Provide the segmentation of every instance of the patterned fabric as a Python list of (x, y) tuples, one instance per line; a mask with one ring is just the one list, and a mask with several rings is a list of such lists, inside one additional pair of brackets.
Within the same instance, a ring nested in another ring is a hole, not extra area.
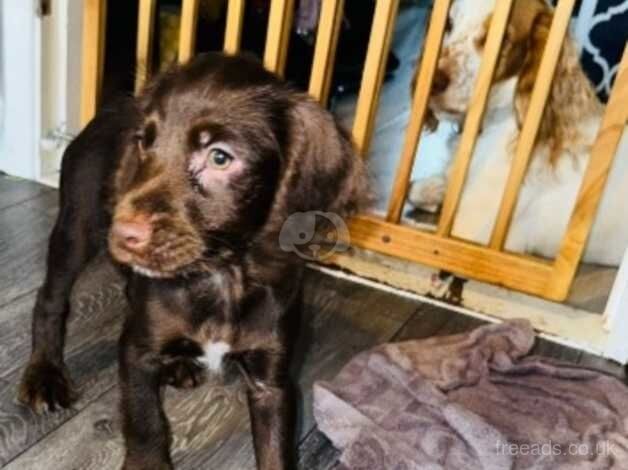
[(588, 75), (596, 85), (596, 90), (601, 98), (606, 100), (611, 91), (614, 80), (617, 74), (618, 65), (628, 38), (628, 0), (598, 0), (593, 12), (593, 16), (587, 19), (588, 27), (588, 32), (584, 37), (580, 38), (583, 49), (582, 60), (583, 65)]
[(534, 332), (529, 322), (521, 319), (500, 324), (484, 326), (465, 334), (384, 345), (358, 355), (330, 382), (317, 382), (314, 387), (314, 413), (318, 426), (342, 452), (340, 468), (355, 470), (408, 470), (412, 469), (447, 470), (515, 470), (628, 469), (628, 389), (618, 380), (593, 371), (534, 357), (524, 358), (534, 344)]

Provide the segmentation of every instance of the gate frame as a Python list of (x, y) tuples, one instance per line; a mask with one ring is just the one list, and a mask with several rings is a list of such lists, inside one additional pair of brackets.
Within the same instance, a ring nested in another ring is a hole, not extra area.
[[(610, 97), (568, 227), (555, 261), (505, 252), (504, 245), (518, 196), (535, 144), (543, 113), (576, 0), (559, 0), (532, 96), (528, 113), (523, 124), (498, 217), (488, 247), (451, 237), (451, 229), (488, 99), (500, 49), (514, 0), (503, 0), (497, 3), (489, 29), (481, 66), (449, 182), (448, 189), (436, 233), (402, 225), (400, 221), (429, 100), (429, 93), (437, 64), (451, 0), (434, 0), (403, 149), (386, 217), (363, 215), (353, 218), (349, 224), (352, 245), (555, 301), (562, 301), (566, 298), (580, 262), (614, 157), (628, 119), (628, 107), (621, 104), (628, 102), (628, 46), (624, 52), (613, 91)], [(400, 0), (377, 0), (352, 132), (356, 149), (361, 156), (366, 156), (371, 142), (387, 58)], [(85, 0), (84, 19), (82, 96), (82, 119), (85, 124), (96, 112), (103, 69), (106, 0)], [(325, 105), (328, 98), (335, 52), (344, 4), (344, 0), (323, 0), (309, 89), (311, 95)], [(272, 0), (264, 61), (265, 67), (279, 75), (283, 74), (294, 11), (294, 0)], [(184, 63), (192, 55), (199, 0), (183, 0), (179, 60)], [(156, 0), (137, 0), (140, 4), (137, 57), (139, 64), (146, 63), (152, 43), (152, 26)], [(245, 0), (229, 0), (224, 50), (231, 55), (239, 51)], [(149, 78), (150, 69), (138, 66), (137, 90)]]

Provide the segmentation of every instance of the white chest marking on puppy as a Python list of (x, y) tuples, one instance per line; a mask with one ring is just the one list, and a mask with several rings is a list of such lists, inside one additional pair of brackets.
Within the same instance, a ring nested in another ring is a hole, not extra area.
[(211, 372), (218, 372), (221, 368), (224, 355), (228, 353), (231, 349), (230, 345), (224, 341), (210, 342), (206, 343), (203, 349), (205, 354), (198, 360), (207, 367)]

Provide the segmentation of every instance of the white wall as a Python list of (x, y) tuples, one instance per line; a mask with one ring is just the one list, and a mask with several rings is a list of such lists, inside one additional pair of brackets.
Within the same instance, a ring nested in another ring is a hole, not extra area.
[(59, 166), (62, 153), (70, 138), (79, 131), (80, 67), (82, 2), (73, 0), (53, 0), (50, 14), (40, 18), (36, 13), (36, 0), (0, 0), (0, 98), (0, 131), (0, 169), (10, 174), (54, 185), (58, 183)]
[(35, 13), (35, 2), (20, 0), (0, 0), (0, 91), (2, 102), (0, 113), (0, 170), (13, 175), (34, 179), (39, 177), (38, 145), (40, 132), (39, 119), (39, 69), (40, 65), (39, 54), (39, 21)]

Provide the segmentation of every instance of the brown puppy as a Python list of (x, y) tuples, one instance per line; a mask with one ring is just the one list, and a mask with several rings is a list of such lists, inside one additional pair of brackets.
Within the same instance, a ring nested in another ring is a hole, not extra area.
[(340, 130), (331, 115), (305, 96), (288, 87), (252, 60), (208, 54), (159, 78), (136, 100), (129, 99), (101, 112), (68, 148), (63, 160), (60, 214), (50, 239), (47, 276), (34, 309), (32, 355), (21, 385), (19, 400), (37, 410), (69, 406), (76, 398), (63, 359), (63, 341), (70, 289), (79, 273), (100, 246), (108, 245), (111, 254), (128, 275), (127, 293), (133, 313), (126, 321), (120, 344), (120, 382), (122, 397), (123, 428), (127, 449), (124, 469), (171, 469), (168, 423), (160, 400), (160, 385), (193, 386), (199, 383), (203, 365), (218, 372), (226, 355), (237, 362), (247, 377), (248, 395), (258, 468), (271, 470), (293, 468), (294, 397), (287, 374), (299, 305), (299, 288), (302, 260), (279, 246), (279, 234), (288, 216), (305, 211), (329, 211), (346, 216), (365, 200), (366, 178), (362, 162), (355, 157), (347, 135)]

